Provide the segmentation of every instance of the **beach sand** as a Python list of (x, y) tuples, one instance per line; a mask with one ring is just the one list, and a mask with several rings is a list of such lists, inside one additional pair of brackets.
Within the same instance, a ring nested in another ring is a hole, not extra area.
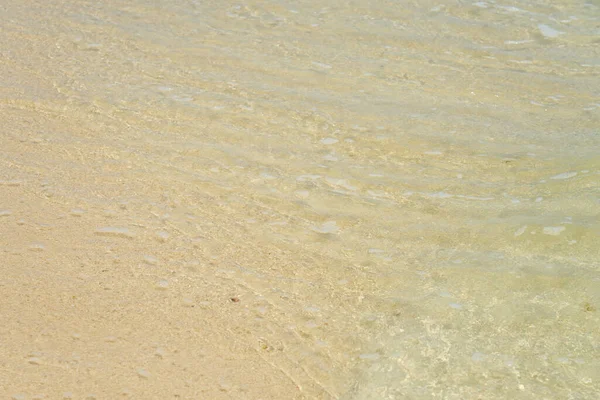
[(592, 398), (600, 389), (598, 260), (600, 255), (597, 62), (592, 54), (598, 7), (570, 2), (554, 8), (541, 1), (514, 2), (512, 7), (489, 3), (385, 2), (279, 2), (163, 1), (3, 0), (0, 27), (0, 398), (25, 399), (487, 399)]

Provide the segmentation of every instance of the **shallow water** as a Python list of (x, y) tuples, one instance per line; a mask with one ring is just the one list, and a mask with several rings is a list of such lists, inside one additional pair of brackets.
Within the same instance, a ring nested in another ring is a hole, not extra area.
[(600, 273), (600, 90), (599, 3), (594, 1), (445, 2), (283, 1), (33, 1), (4, 1), (0, 26), (0, 280), (6, 301), (0, 307), (0, 392), (14, 398), (130, 398), (549, 399), (593, 399), (600, 390)]

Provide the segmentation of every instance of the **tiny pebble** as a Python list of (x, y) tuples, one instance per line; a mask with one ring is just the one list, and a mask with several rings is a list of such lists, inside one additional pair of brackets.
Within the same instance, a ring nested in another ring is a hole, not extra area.
[(169, 283), (168, 281), (163, 279), (164, 280), (161, 280), (157, 283), (156, 288), (160, 290), (164, 290), (168, 289), (169, 285)]
[(332, 138), (325, 138), (320, 141), (322, 144), (329, 145), (334, 144), (338, 142), (338, 139)]
[(138, 368), (137, 373), (140, 378), (147, 379), (150, 377), (150, 373), (147, 370), (143, 369), (139, 369)]
[(155, 352), (155, 356), (161, 359), (163, 359), (165, 357), (166, 353), (165, 349), (161, 348), (157, 348)]
[(144, 262), (150, 265), (155, 265), (158, 263), (158, 259), (156, 257), (149, 255), (145, 255), (143, 258)]
[(566, 228), (563, 226), (557, 226), (555, 227), (544, 227), (543, 229), (543, 233), (547, 235), (556, 236), (560, 235)]
[(378, 360), (380, 357), (381, 356), (377, 353), (364, 353), (359, 355), (359, 358), (365, 360)]
[(161, 242), (165, 242), (169, 237), (169, 233), (165, 231), (158, 231), (156, 234), (156, 236), (157, 240)]
[(42, 244), (38, 243), (34, 243), (29, 246), (29, 250), (34, 251), (41, 251), (45, 250), (45, 246)]

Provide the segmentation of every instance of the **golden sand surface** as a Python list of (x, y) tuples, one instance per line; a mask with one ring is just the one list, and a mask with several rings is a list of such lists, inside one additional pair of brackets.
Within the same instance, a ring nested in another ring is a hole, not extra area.
[(600, 14), (594, 2), (451, 2), (251, 1), (240, 3), (215, 1), (9, 0), (0, 4), (0, 398), (23, 399), (593, 399), (600, 390), (600, 220), (599, 50), (593, 34)]

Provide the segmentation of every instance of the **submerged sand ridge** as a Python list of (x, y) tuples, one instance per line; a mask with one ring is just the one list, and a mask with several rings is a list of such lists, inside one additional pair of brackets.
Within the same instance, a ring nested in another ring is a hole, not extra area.
[(252, 2), (244, 4), (148, 2), (141, 0), (122, 5), (115, 2), (8, 2), (2, 27), (0, 73), (0, 398), (362, 399), (452, 398), (592, 398), (598, 389), (599, 276), (598, 157), (596, 70), (589, 31), (598, 9), (569, 4), (553, 8), (535, 1), (506, 8), (482, 2), (471, 5), (368, 5)]

